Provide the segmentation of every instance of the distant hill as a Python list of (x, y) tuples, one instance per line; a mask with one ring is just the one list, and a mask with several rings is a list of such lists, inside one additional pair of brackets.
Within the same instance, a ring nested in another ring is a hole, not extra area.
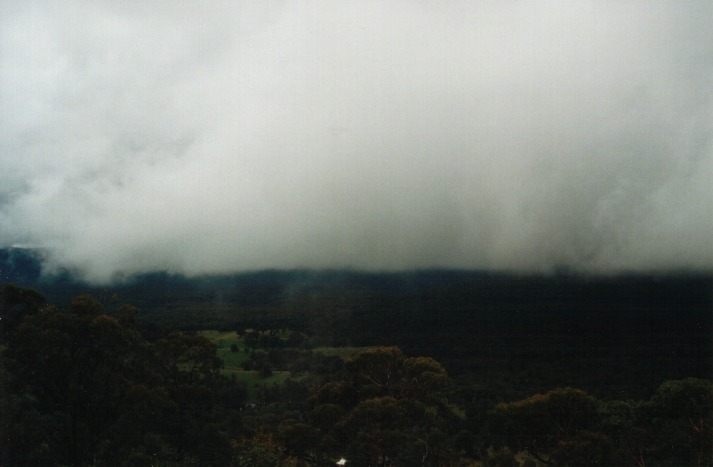
[(41, 253), (37, 250), (25, 248), (5, 248), (0, 250), (0, 281), (5, 282), (14, 283), (18, 285), (28, 286), (40, 283), (42, 263)]
[(566, 271), (551, 275), (516, 275), (481, 271), (425, 270), (394, 273), (379, 273), (342, 270), (270, 270), (190, 277), (162, 272), (138, 275), (110, 285), (96, 287), (77, 280), (67, 271), (47, 277), (42, 276), (42, 251), (14, 248), (0, 250), (0, 281), (40, 290), (51, 304), (64, 305), (77, 294), (91, 293), (110, 313), (125, 303), (140, 307), (142, 318), (158, 329), (194, 331), (204, 329), (235, 330), (238, 326), (265, 329), (286, 328), (306, 333), (318, 345), (398, 345), (409, 354), (435, 356), (454, 375), (472, 375), (485, 382), (504, 385), (522, 394), (566, 384), (587, 389), (601, 396), (638, 396), (649, 394), (663, 380), (692, 376), (709, 377), (713, 372), (713, 274), (634, 274), (611, 276), (585, 276)]
[(547, 275), (520, 275), (474, 270), (429, 269), (389, 273), (357, 271), (345, 269), (334, 270), (278, 269), (190, 277), (161, 271), (130, 276), (117, 283), (99, 286), (86, 283), (74, 276), (67, 270), (54, 271), (52, 275), (43, 275), (43, 262), (47, 252), (40, 249), (10, 247), (0, 249), (0, 282), (41, 289), (51, 302), (61, 302), (77, 293), (118, 293), (125, 302), (150, 306), (185, 300), (212, 303), (218, 302), (240, 307), (266, 306), (288, 302), (294, 299), (346, 293), (384, 297), (394, 300), (405, 297), (456, 304), (501, 304), (544, 305), (584, 303), (653, 305), (690, 303), (713, 304), (713, 273), (629, 274), (589, 276), (571, 273)]

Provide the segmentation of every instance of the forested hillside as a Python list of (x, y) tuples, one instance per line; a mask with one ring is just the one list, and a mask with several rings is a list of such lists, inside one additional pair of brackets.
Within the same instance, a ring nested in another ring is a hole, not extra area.
[(29, 250), (2, 251), (2, 275), (20, 285), (2, 285), (1, 294), (3, 465), (333, 465), (342, 456), (355, 465), (712, 465), (713, 281), (709, 275), (519, 276), (472, 271), (433, 270), (386, 274), (345, 271), (269, 271), (191, 278), (163, 273), (131, 277), (101, 288), (75, 280), (67, 270), (42, 275), (40, 256)]
[(41, 252), (23, 249), (0, 250), (0, 270), (7, 281), (41, 290), (52, 304), (66, 305), (75, 296), (87, 292), (100, 301), (109, 313), (126, 303), (140, 308), (149, 334), (172, 330), (193, 331), (205, 329), (234, 330), (239, 326), (267, 329), (285, 328), (311, 335), (315, 345), (397, 345), (407, 353), (432, 356), (440, 361), (454, 378), (473, 378), (516, 397), (562, 385), (578, 386), (602, 397), (646, 397), (664, 380), (691, 376), (707, 378), (713, 375), (713, 274), (670, 274), (595, 276), (568, 274), (534, 276), (501, 274), (478, 271), (429, 270), (398, 273), (369, 273), (349, 271), (272, 270), (229, 275), (192, 277), (160, 273), (130, 277), (106, 286), (93, 286), (75, 280), (67, 270), (41, 275)]
[[(27, 274), (25, 284), (44, 285), (46, 294), (7, 283), (0, 292), (0, 313), (2, 320), (3, 465), (332, 465), (343, 456), (352, 465), (617, 465), (711, 465), (713, 391), (710, 383), (712, 362), (711, 278), (703, 275), (599, 277), (561, 276), (512, 276), (480, 272), (426, 271), (398, 274), (371, 274), (341, 271), (266, 271), (247, 274), (196, 278), (159, 274), (138, 277), (107, 287), (95, 287), (63, 277), (54, 281)], [(230, 348), (222, 348), (221, 336), (232, 336)]]

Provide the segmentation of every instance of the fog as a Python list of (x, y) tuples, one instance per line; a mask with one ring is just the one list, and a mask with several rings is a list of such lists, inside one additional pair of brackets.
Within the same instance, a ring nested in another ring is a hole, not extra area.
[(594, 1), (402, 2), (262, 1), (248, 2), (131, 1), (41, 2), (5, 0), (0, 7), (0, 246), (41, 246), (51, 253), (46, 268), (67, 267), (96, 282), (153, 270), (193, 274), (294, 267), (387, 270), (433, 267), (475, 268), (517, 271), (548, 271), (561, 267), (597, 272), (712, 269), (713, 256), (713, 4), (699, 1)]

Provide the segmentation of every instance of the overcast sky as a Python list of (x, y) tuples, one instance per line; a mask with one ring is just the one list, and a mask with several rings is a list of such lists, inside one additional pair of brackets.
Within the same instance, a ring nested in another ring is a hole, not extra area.
[(444, 267), (545, 271), (561, 266), (593, 271), (713, 269), (713, 3), (705, 1), (355, 1), (256, 1), (252, 2), (138, 1), (0, 1), (0, 246), (24, 245), (48, 247), (53, 264), (74, 268), (93, 280), (106, 280), (121, 274), (161, 270), (192, 274), (269, 268), (346, 267), (374, 270)]

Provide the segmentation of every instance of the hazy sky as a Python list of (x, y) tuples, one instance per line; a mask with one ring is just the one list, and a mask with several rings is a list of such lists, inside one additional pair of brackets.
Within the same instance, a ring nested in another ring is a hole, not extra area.
[(160, 269), (190, 274), (274, 267), (348, 267), (379, 270), (421, 267), (446, 267), (544, 271), (560, 265), (599, 271), (713, 267), (713, 3), (705, 1), (395, 1), (56, 1), (0, 0), (0, 246), (25, 245), (49, 247), (53, 264), (75, 268), (93, 280)]

